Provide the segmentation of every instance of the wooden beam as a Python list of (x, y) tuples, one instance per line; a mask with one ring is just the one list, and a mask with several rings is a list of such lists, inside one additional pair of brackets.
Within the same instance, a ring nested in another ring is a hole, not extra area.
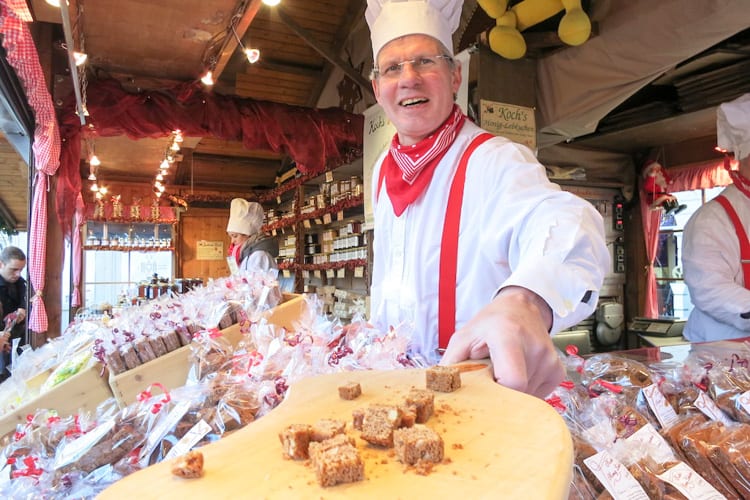
[(231, 19), (229, 30), (223, 46), (218, 56), (216, 65), (213, 71), (213, 77), (216, 82), (226, 67), (238, 45), (237, 39), (232, 32), (231, 26), (234, 26), (234, 31), (239, 39), (242, 39), (249, 26), (259, 10), (263, 0), (249, 0), (249, 3), (237, 22)]
[(287, 15), (284, 13), (283, 9), (277, 6), (275, 12), (279, 19), (316, 51), (331, 63), (339, 68), (365, 91), (374, 96), (371, 82), (365, 78), (351, 66), (332, 53), (326, 48), (320, 45), (310, 33), (299, 25)]

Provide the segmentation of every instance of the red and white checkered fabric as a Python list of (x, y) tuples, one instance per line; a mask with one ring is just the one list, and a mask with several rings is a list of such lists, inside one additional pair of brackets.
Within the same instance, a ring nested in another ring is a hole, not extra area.
[(24, 88), (28, 102), (35, 114), (35, 129), (32, 150), (36, 169), (29, 234), (28, 273), (34, 292), (29, 318), (29, 329), (35, 332), (47, 332), (48, 320), (44, 303), (42, 298), (45, 285), (46, 255), (47, 203), (48, 176), (54, 175), (59, 167), (61, 145), (58, 125), (56, 120), (52, 99), (48, 91), (34, 42), (26, 24), (32, 20), (25, 1), (19, 0), (0, 0), (0, 29), (3, 35), (3, 46), (6, 51), (8, 61), (15, 71)]

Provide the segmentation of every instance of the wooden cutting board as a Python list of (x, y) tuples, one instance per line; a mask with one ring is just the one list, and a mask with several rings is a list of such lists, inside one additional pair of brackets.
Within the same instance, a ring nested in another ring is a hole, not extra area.
[[(170, 474), (171, 461), (161, 462), (120, 480), (101, 494), (101, 499), (226, 498), (376, 498), (445, 498), (566, 499), (571, 477), (573, 454), (571, 438), (563, 419), (545, 401), (499, 386), (493, 381), (489, 367), (483, 364), (462, 365), (462, 388), (452, 393), (435, 393), (435, 415), (426, 423), (444, 438), (446, 459), (425, 476), (404, 468), (392, 451), (370, 446), (351, 427), (351, 410), (374, 403), (400, 402), (411, 387), (425, 388), (425, 371), (421, 369), (386, 371), (358, 371), (307, 378), (293, 385), (281, 405), (265, 416), (219, 441), (201, 448), (204, 456), (204, 477), (196, 479), (181, 479)], [(291, 423), (314, 423), (321, 418), (336, 418), (348, 421), (347, 433), (355, 438), (365, 463), (365, 481), (325, 488), (319, 486), (312, 468), (304, 462), (284, 459), (278, 433)], [(356, 400), (349, 401), (338, 398), (338, 387), (349, 381), (360, 382), (363, 394)]]

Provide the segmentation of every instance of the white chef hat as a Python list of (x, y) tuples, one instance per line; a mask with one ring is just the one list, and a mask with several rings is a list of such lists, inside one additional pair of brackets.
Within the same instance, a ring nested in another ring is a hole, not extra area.
[(733, 152), (736, 160), (740, 160), (750, 155), (750, 92), (732, 101), (719, 105), (717, 112), (717, 143), (718, 147), (724, 150)]
[(262, 207), (259, 203), (251, 202), (241, 198), (236, 198), (231, 201), (229, 219), (226, 231), (250, 236), (259, 232), (263, 222), (264, 212)]
[(440, 41), (452, 54), (453, 50), (452, 36), (459, 25), (463, 0), (367, 0), (367, 8), (365, 16), (370, 28), (374, 60), (382, 47), (392, 40), (409, 34), (423, 34), (431, 36)]

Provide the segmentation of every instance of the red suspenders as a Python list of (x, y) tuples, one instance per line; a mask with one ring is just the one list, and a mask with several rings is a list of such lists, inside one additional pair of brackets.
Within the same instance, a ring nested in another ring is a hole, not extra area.
[[(482, 133), (474, 138), (462, 155), (450, 189), (447, 205), (441, 244), (439, 270), (438, 339), (440, 348), (447, 348), (448, 341), (455, 330), (457, 261), (458, 241), (464, 186), (468, 161), (471, 155), (476, 148), (494, 135), (487, 133)], [(376, 197), (378, 196), (384, 180), (384, 171), (381, 167)]]
[(474, 138), (462, 156), (450, 188), (441, 243), (439, 271), (438, 334), (438, 342), (439, 348), (446, 348), (449, 340), (455, 330), (458, 239), (465, 180), (468, 161), (474, 150), (483, 143), (494, 136), (489, 133), (484, 133)]
[(722, 195), (718, 195), (715, 199), (721, 204), (735, 227), (735, 230), (739, 241), (740, 249), (740, 256), (743, 272), (744, 284), (745, 288), (750, 289), (750, 243), (741, 221), (728, 199)]

